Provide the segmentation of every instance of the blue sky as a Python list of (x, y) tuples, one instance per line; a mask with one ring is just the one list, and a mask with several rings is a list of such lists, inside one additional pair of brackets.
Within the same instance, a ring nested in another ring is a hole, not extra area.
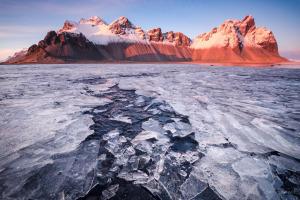
[(300, 0), (192, 0), (86, 0), (82, 1), (70, 0), (50, 0), (46, 1), (40, 0), (0, 0), (0, 60), (15, 51), (31, 45), (42, 39), (48, 30), (58, 30), (66, 19), (70, 20), (77, 21), (81, 18), (86, 18), (97, 15), (109, 23), (120, 16), (126, 16), (136, 25), (140, 26), (146, 30), (155, 27), (161, 27), (163, 31), (167, 31), (171, 30), (183, 32), (190, 37), (193, 38), (201, 33), (209, 31), (227, 19), (241, 19), (246, 15), (250, 14), (254, 16), (256, 21), (257, 26), (265, 26), (273, 31), (278, 42), (281, 53), (285, 55), (300, 54)]

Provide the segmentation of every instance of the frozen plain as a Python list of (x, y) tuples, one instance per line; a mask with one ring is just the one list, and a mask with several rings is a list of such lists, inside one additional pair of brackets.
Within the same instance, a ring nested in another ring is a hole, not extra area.
[(96, 64), (77, 65), (38, 65), (0, 66), (0, 199), (206, 199), (300, 199), (300, 69), (268, 68), (211, 67), (188, 64)]

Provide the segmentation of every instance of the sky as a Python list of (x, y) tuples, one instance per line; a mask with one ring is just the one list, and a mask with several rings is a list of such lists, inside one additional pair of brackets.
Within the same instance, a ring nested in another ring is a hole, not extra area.
[(79, 1), (73, 0), (0, 0), (0, 61), (15, 52), (28, 47), (42, 39), (49, 30), (58, 30), (63, 24), (65, 20), (79, 21), (82, 18), (88, 18), (92, 16), (98, 16), (109, 23), (121, 16), (125, 16), (134, 24), (141, 27), (146, 30), (157, 27), (161, 27), (163, 32), (172, 30), (182, 32), (193, 39), (199, 34), (210, 31), (213, 28), (218, 26), (227, 19), (241, 19), (246, 15), (250, 14), (255, 17), (256, 25), (266, 27), (272, 30), (277, 40), (281, 54), (290, 58), (300, 59), (300, 0), (191, 0), (83, 0)]

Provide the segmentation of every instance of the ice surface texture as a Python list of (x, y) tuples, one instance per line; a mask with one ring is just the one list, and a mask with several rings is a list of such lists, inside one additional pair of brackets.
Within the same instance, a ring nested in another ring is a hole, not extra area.
[(300, 134), (300, 69), (275, 69), (269, 68), (257, 69), (230, 67), (222, 68), (193, 65), (123, 65), (47, 65), (1, 66), (0, 83), (0, 199), (7, 199), (188, 199), (296, 199), (300, 197)]

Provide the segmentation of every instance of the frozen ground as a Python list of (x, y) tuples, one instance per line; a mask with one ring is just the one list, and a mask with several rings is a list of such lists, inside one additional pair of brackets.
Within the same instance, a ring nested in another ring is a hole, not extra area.
[(108, 65), (48, 65), (0, 66), (0, 199), (192, 199), (300, 199), (300, 70), (293, 69), (218, 67), (202, 67), (198, 65), (176, 65), (134, 64)]

